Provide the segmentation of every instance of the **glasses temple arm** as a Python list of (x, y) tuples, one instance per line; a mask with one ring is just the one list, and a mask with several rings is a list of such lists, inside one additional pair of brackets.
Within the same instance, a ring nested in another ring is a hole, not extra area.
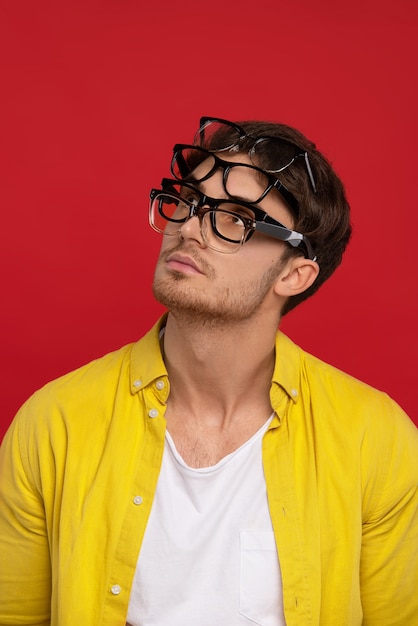
[(315, 194), (317, 190), (316, 185), (313, 174), (310, 164), (308, 153), (305, 151), (304, 155), (306, 168), (307, 170), (313, 191), (314, 191)]
[(307, 237), (302, 234), (282, 226), (271, 224), (264, 222), (256, 221), (256, 230), (260, 232), (290, 244), (294, 248), (302, 247), (306, 253), (307, 258), (311, 260), (316, 260), (312, 247)]

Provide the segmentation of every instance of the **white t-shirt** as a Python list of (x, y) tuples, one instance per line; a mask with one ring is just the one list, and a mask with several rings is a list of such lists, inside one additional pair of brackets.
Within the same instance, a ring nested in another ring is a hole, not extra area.
[(203, 468), (190, 468), (179, 454), (169, 433), (167, 433), (162, 465), (153, 505), (136, 569), (130, 599), (127, 621), (130, 626), (242, 626), (252, 624), (267, 626), (281, 626), (285, 624), (283, 613), (280, 569), (268, 506), (261, 452), (262, 438), (272, 418), (249, 440), (214, 466)]

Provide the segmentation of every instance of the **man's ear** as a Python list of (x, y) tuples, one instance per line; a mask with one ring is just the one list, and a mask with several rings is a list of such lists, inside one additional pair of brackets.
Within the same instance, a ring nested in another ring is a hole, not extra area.
[(277, 295), (287, 298), (296, 295), (305, 291), (312, 285), (319, 273), (319, 267), (316, 262), (302, 257), (291, 257), (286, 263), (275, 283), (274, 290)]

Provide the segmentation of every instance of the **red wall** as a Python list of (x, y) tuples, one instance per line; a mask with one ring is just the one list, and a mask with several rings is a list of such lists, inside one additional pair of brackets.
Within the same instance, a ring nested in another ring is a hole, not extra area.
[(418, 412), (415, 397), (418, 306), (416, 300), (418, 215), (415, 184), (417, 178), (416, 15), (415, 0), (386, 3), (378, 0), (281, 2), (277, 0), (229, 2), (111, 0), (54, 2), (12, 1), (0, 3), (0, 83), (1, 141), (0, 185), (2, 260), (0, 436), (21, 403), (44, 382), (141, 336), (162, 310), (153, 300), (150, 285), (160, 237), (147, 226), (148, 192), (167, 172), (173, 143), (191, 140), (200, 116), (206, 114), (235, 119), (255, 117), (287, 122), (301, 128), (329, 156), (346, 184), (353, 211), (354, 237), (343, 265), (315, 297), (286, 318), (282, 328), (309, 351), (392, 395), (418, 424)]

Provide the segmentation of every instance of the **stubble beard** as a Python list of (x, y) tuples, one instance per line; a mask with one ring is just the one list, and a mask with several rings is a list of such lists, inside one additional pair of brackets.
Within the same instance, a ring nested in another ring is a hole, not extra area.
[[(220, 285), (217, 298), (209, 298), (205, 290), (195, 288), (191, 283), (191, 277), (180, 272), (159, 272), (159, 267), (164, 268), (166, 257), (173, 252), (170, 250), (160, 256), (154, 277), (153, 286), (154, 297), (177, 317), (196, 323), (201, 323), (213, 325), (224, 325), (232, 322), (236, 323), (246, 321), (253, 317), (260, 308), (283, 266), (282, 258), (278, 259), (277, 263), (264, 272), (258, 281), (246, 282), (244, 273), (234, 287)], [(210, 282), (216, 281), (216, 273), (213, 268), (200, 258), (195, 258)]]

